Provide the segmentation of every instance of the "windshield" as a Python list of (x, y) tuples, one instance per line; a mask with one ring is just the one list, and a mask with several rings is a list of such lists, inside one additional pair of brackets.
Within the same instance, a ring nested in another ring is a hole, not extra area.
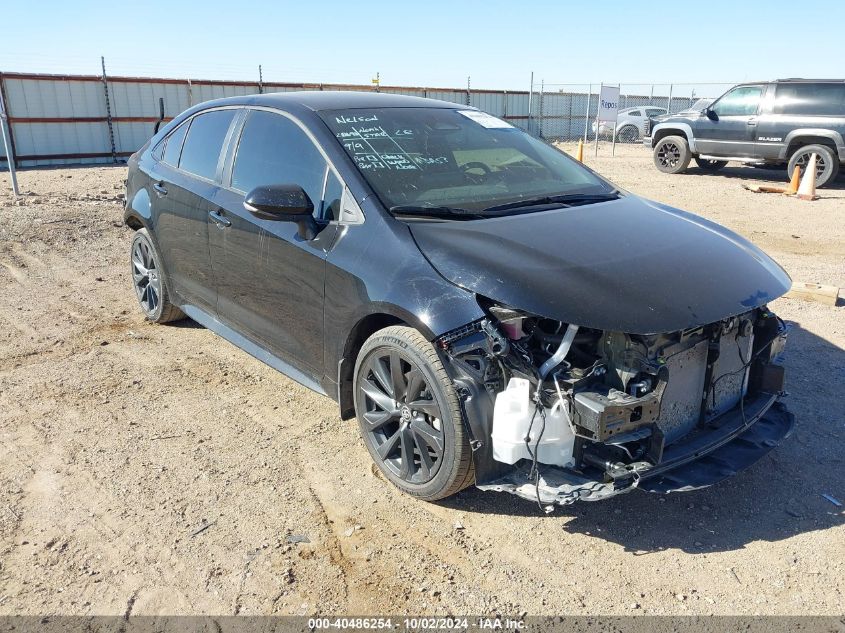
[(482, 211), (492, 207), (556, 196), (577, 194), (600, 195), (614, 192), (613, 186), (600, 178), (566, 155), (503, 121), (479, 111), (438, 108), (384, 108), (326, 111), (319, 113), (387, 209), (437, 207), (440, 212)]

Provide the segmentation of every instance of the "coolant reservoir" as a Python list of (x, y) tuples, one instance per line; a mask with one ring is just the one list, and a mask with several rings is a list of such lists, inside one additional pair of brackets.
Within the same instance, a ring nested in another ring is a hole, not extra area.
[[(538, 462), (560, 466), (569, 466), (573, 464), (572, 456), (575, 436), (572, 432), (567, 415), (560, 406), (545, 410), (545, 429), (543, 429), (543, 420), (539, 410), (534, 417), (535, 405), (530, 396), (530, 381), (519, 378), (511, 378), (505, 390), (497, 394), (494, 410), (492, 438), (494, 459), (511, 465), (522, 459), (531, 459), (531, 455), (525, 441), (533, 415), (534, 420), (530, 441), (531, 451), (537, 451)], [(539, 446), (535, 449), (536, 441), (543, 430)]]

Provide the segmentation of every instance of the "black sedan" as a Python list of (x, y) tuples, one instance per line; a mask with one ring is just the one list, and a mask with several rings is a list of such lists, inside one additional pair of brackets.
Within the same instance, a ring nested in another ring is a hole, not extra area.
[(338, 402), (341, 419), (357, 416), (365, 444), (380, 469), (398, 488), (425, 500), (441, 499), (471, 485), (514, 493), (546, 505), (600, 499), (638, 487), (662, 493), (708, 486), (753, 463), (790, 433), (794, 419), (780, 403), (784, 374), (778, 362), (785, 340), (785, 325), (765, 305), (787, 291), (791, 280), (775, 262), (745, 239), (702, 218), (624, 192), (561, 152), (501, 120), (469, 107), (426, 99), (372, 93), (300, 92), (231, 98), (199, 104), (172, 120), (130, 159), (124, 220), (135, 231), (130, 250), (135, 293), (147, 319), (159, 323), (190, 317), (281, 372)]

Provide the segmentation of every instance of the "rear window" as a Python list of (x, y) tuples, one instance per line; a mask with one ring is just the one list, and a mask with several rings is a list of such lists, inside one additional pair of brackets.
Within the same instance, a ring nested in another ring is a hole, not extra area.
[(778, 84), (775, 97), (774, 113), (790, 115), (845, 116), (845, 83), (830, 83), (806, 84), (796, 83), (794, 84)]
[[(212, 111), (196, 116), (192, 121), (182, 151), (179, 168), (185, 171), (210, 180), (214, 180), (216, 176), (218, 161), (228, 129), (236, 113), (234, 109)], [(169, 146), (165, 152), (165, 157), (169, 150)]]

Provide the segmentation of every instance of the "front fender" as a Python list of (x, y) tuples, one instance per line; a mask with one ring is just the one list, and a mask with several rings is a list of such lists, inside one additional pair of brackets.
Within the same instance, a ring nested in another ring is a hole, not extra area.
[(655, 139), (661, 130), (677, 130), (683, 132), (687, 139), (691, 152), (695, 153), (697, 152), (695, 139), (691, 125), (687, 123), (679, 122), (668, 122), (659, 123), (651, 129), (652, 146), (655, 144)]

